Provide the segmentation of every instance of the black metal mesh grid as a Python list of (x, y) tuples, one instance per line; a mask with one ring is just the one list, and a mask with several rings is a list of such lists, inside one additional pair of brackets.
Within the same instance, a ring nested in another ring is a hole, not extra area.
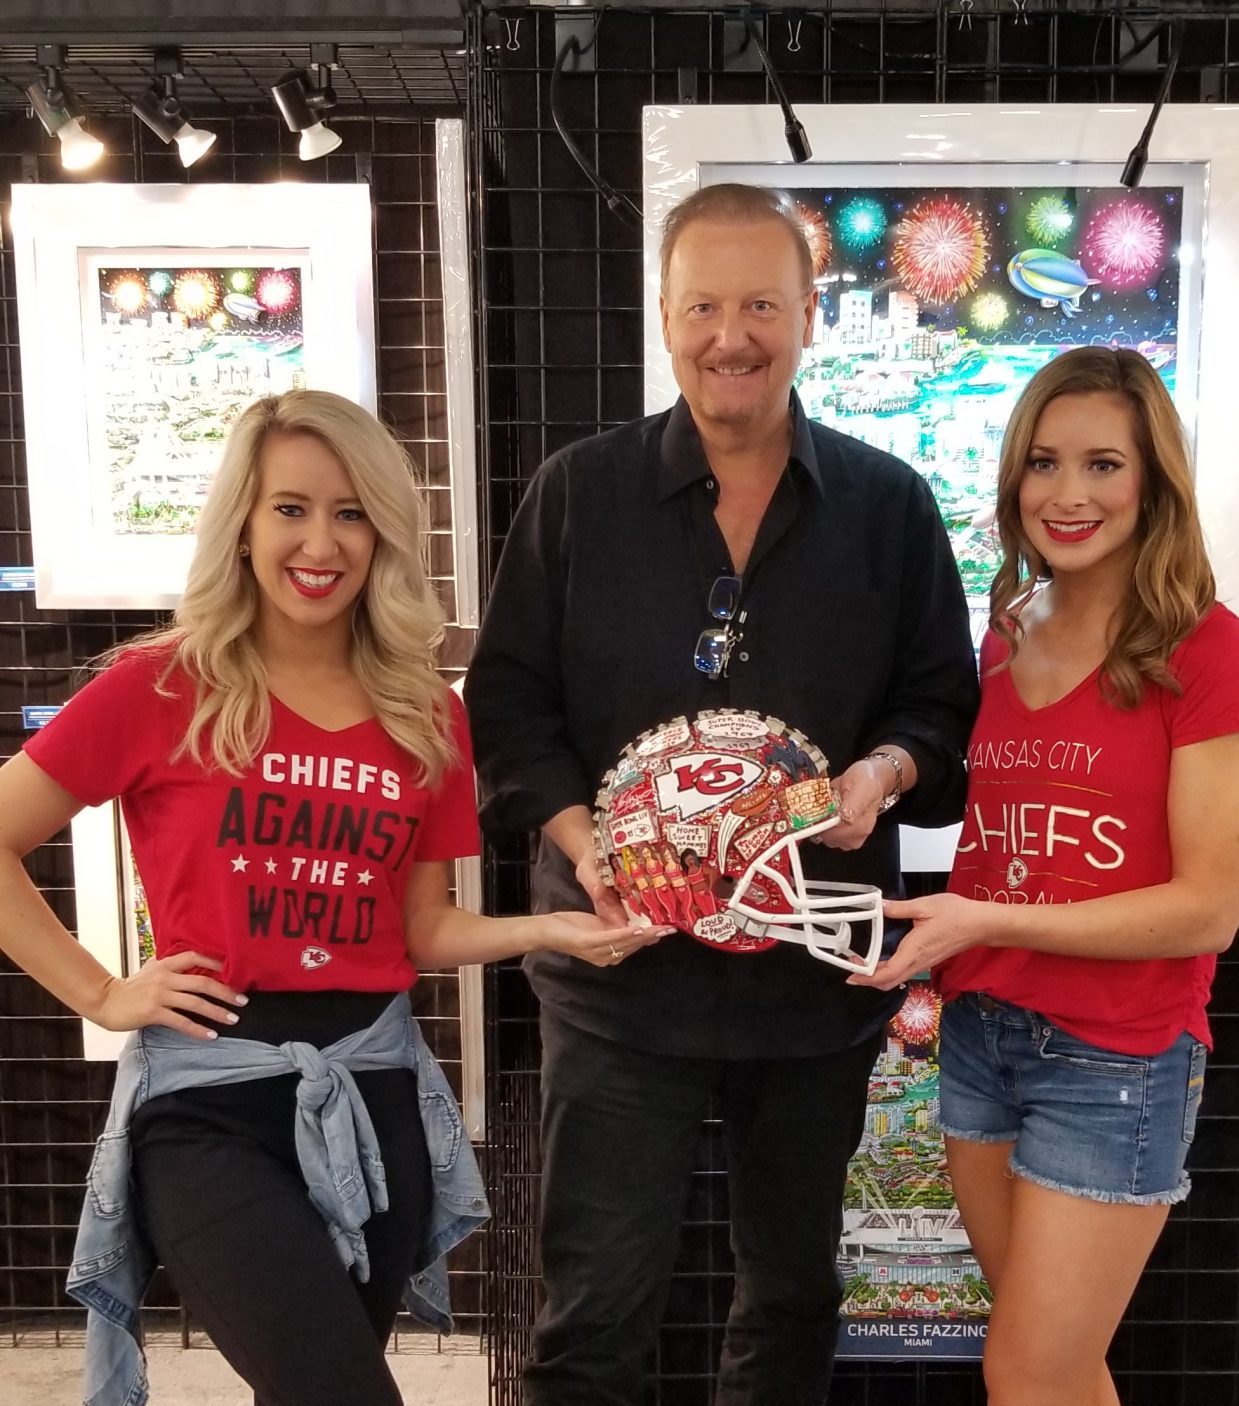
[[(639, 234), (612, 215), (571, 160), (550, 119), (549, 87), (556, 46), (556, 13), (495, 5), (470, 30), (470, 120), (477, 187), (475, 252), (481, 304), (484, 571), (490, 572), (530, 473), (556, 447), (642, 414), (642, 256)], [(942, 1), (938, 6), (875, 2), (832, 5), (829, 15), (789, 9), (766, 17), (766, 42), (793, 102), (1150, 101), (1158, 84), (1157, 68), (1120, 60), (1163, 14), (1185, 16), (1184, 44), (1171, 101), (1228, 100), (1239, 55), (1239, 11), (1234, 6), (1017, 3), (1012, 0)], [(1239, 1406), (1239, 959), (1223, 958), (1213, 1006), (1217, 1042), (1193, 1156), (1195, 1191), (1174, 1213), (1115, 1341), (1111, 1359), (1122, 1396), (1132, 1406)], [(562, 107), (573, 136), (611, 184), (640, 204), (640, 123), (643, 104), (681, 102), (682, 69), (693, 71), (699, 102), (771, 102), (764, 74), (729, 70), (735, 11), (686, 5), (607, 12), (601, 19), (590, 71), (564, 75)], [(502, 966), (491, 975), (493, 1197), (499, 1230), (492, 1238), (492, 1403), (515, 1406), (537, 1295), (536, 1227), (538, 1042), (535, 1005), (518, 970)], [(647, 1395), (647, 1406), (707, 1406), (730, 1285), (725, 1189), (713, 1127), (707, 1122), (683, 1246)], [(831, 1406), (980, 1406), (985, 1394), (973, 1363), (840, 1363)], [(519, 911), (528, 900), (525, 846), (511, 841), (488, 855), (488, 896), (498, 912)], [(1063, 1274), (1071, 1273), (1070, 1250), (1063, 1247)], [(581, 24), (580, 10), (559, 15)]]
[[(340, 108), (353, 111), (395, 104), (459, 108), (464, 102), (464, 57), (458, 50), (401, 48), (343, 43), (338, 48), (339, 67), (331, 73)], [(181, 49), (183, 72), (177, 92), (195, 118), (204, 115), (228, 115), (240, 107), (270, 108), (270, 87), (292, 69), (309, 64), (308, 45), (257, 43), (220, 49), (188, 44)], [(124, 112), (153, 82), (153, 48), (133, 45), (69, 45), (64, 75), (89, 110), (106, 114)], [(41, 75), (32, 45), (0, 45), (0, 108), (25, 109), (25, 88)]]
[[(372, 180), (377, 246), (375, 269), (380, 412), (423, 469), (430, 501), (432, 570), (450, 615), (454, 611), (452, 513), (447, 441), (444, 330), (438, 246), (434, 124), (432, 116), (372, 117), (344, 112), (333, 120), (345, 144), (325, 161), (301, 165), (292, 139), (274, 114), (220, 119), (217, 148), (191, 175), (198, 181), (357, 180), (360, 171)], [(63, 1287), (91, 1143), (103, 1124), (114, 1065), (83, 1062), (80, 1022), (12, 966), (0, 960), (0, 1346), (18, 1345), (34, 1327), (75, 1342), (82, 1315), (64, 1296)], [(6, 757), (22, 745), (21, 704), (64, 701), (80, 664), (158, 618), (151, 612), (39, 611), (30, 593), (0, 595), (0, 752)], [(63, 179), (55, 155), (29, 120), (0, 112), (0, 182), (4, 182), (4, 245), (0, 252), (0, 563), (31, 564), (13, 256), (8, 240), (8, 182)], [(115, 117), (95, 125), (110, 147), (102, 178), (119, 181), (180, 181), (188, 178), (176, 158), (130, 119)], [(459, 1092), (461, 1069), (459, 984), (454, 972), (428, 975), (416, 987), (415, 1002), (426, 1033)], [(479, 1335), (483, 1326), (484, 1286), (482, 1238), (474, 1237), (453, 1260), (453, 1295), (461, 1331)], [(70, 929), (75, 923), (71, 848), (65, 834), (32, 855), (31, 868), (41, 889)], [(149, 1298), (151, 1324), (183, 1328), (170, 1285), (158, 1280)], [(469, 632), (451, 626), (442, 656), (448, 675), (458, 675), (467, 653)]]

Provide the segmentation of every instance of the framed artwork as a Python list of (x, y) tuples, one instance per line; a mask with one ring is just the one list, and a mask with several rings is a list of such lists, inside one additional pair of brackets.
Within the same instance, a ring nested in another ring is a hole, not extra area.
[(984, 1344), (992, 1295), (974, 1256), (946, 1175), (944, 1139), (938, 1121), (938, 1036), (942, 1001), (926, 980), (910, 981), (904, 1005), (890, 1022), (870, 1080), (864, 1133), (848, 1174), (838, 1263), (844, 1286), (838, 1353), (842, 1357), (980, 1357)]
[[(664, 409), (677, 395), (658, 315), (661, 222), (675, 204), (704, 185), (731, 180), (782, 187), (797, 199), (812, 250), (820, 307), (797, 379), (808, 414), (903, 458), (927, 478), (947, 527), (980, 638), (997, 557), (990, 531), (998, 452), (1009, 411), (1027, 379), (1058, 352), (1081, 343), (1133, 347), (1148, 357), (1169, 386), (1196, 450), (1198, 499), (1223, 600), (1239, 601), (1239, 479), (1231, 464), (1239, 432), (1239, 401), (1229, 384), (1235, 307), (1239, 305), (1239, 108), (1195, 105), (1163, 108), (1142, 185), (1131, 193), (1118, 184), (1123, 162), (1148, 117), (1147, 106), (798, 106), (815, 159), (791, 163), (777, 106), (646, 108), (644, 126), (646, 411)], [(989, 1301), (946, 1177), (937, 1103), (937, 997), (924, 983), (912, 983), (872, 1075), (865, 1135), (850, 1171), (838, 1266), (846, 1287), (838, 1352), (849, 1357), (980, 1357)], [(904, 869), (943, 872), (951, 867), (958, 828), (924, 831), (903, 827)]]
[(370, 198), (366, 185), (95, 185), (14, 186), (12, 219), (16, 266), (36, 599), (45, 608), (170, 608), (179, 600), (192, 550), (194, 525), (228, 428), (244, 406), (259, 395), (305, 386), (334, 390), (374, 411), (376, 405)]
[[(119, 977), (133, 974), (154, 952), (154, 937), (142, 883), (133, 856), (119, 803), (115, 801), (81, 810), (71, 822), (78, 941), (108, 970)], [(468, 1135), (476, 1141), (485, 1137), (485, 1077), (482, 967), (459, 968), (462, 1069), (462, 1114)], [(83, 1019), (84, 1058), (95, 1061), (117, 1059), (126, 1033), (109, 1031)], [(480, 859), (457, 860), (455, 884), (458, 905), (481, 912), (482, 890)]]
[[(961, 572), (979, 642), (998, 554), (990, 527), (1001, 436), (1015, 399), (1031, 374), (1061, 350), (1084, 343), (1132, 347), (1145, 354), (1165, 379), (1196, 448), (1198, 497), (1223, 600), (1239, 601), (1239, 479), (1229, 467), (1239, 428), (1239, 402), (1226, 383), (1239, 272), (1239, 107), (1182, 105), (1162, 109), (1142, 186), (1131, 193), (1118, 185), (1122, 164), (1147, 119), (1147, 107), (841, 105), (797, 108), (816, 157), (806, 164), (791, 164), (776, 107), (712, 108), (646, 108), (644, 125), (646, 409), (652, 414), (677, 395), (658, 315), (660, 231), (666, 212), (696, 188), (725, 180), (775, 185), (790, 191), (801, 207), (813, 254), (820, 309), (797, 379), (808, 414), (903, 458), (925, 476), (938, 502)], [(958, 830), (917, 831), (904, 827), (905, 870), (949, 869)]]

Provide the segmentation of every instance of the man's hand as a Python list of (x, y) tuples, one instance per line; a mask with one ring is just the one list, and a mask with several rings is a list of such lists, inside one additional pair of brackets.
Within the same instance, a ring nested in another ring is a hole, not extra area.
[(889, 765), (873, 758), (862, 758), (831, 783), (839, 804), (840, 822), (813, 838), (823, 846), (845, 850), (856, 850), (868, 839), (874, 828), (881, 803), (889, 791), (891, 771)]
[(616, 927), (630, 924), (632, 920), (614, 889), (605, 883), (600, 873), (595, 853), (591, 847), (576, 867), (575, 877), (589, 898), (597, 915), (609, 926)]

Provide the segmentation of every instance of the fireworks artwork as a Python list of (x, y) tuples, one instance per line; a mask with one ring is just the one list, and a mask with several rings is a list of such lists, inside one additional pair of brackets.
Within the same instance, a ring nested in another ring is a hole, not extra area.
[(199, 271), (191, 271), (182, 274), (176, 279), (171, 296), (174, 309), (192, 320), (207, 318), (219, 302), (219, 289), (213, 276)]
[(974, 326), (985, 332), (995, 332), (1007, 322), (1010, 312), (1008, 301), (1000, 294), (991, 292), (978, 295), (973, 301), (970, 314)]
[(798, 206), (798, 216), (811, 254), (814, 278), (820, 278), (826, 271), (830, 263), (832, 252), (832, 243), (830, 229), (821, 212), (810, 208), (802, 204)]
[(1165, 240), (1165, 228), (1157, 212), (1142, 200), (1124, 198), (1115, 201), (1099, 209), (1089, 222), (1084, 239), (1085, 262), (1106, 287), (1125, 289), (1150, 282), (1161, 270)]
[(819, 302), (810, 345), (803, 352), (795, 383), (809, 416), (905, 461), (925, 477), (943, 516), (968, 597), (980, 620), (999, 562), (999, 546), (991, 528), (1001, 440), (1016, 400), (1028, 379), (1063, 349), (1083, 345), (1135, 348), (1148, 358), (1174, 395), (1181, 375), (1179, 337), (1198, 292), (1183, 293), (1179, 242), (1198, 242), (1199, 232), (1188, 229), (1183, 186), (1144, 186), (1134, 195), (1112, 186), (1064, 186), (1062, 167), (1051, 167), (1042, 184), (799, 187), (788, 192), (803, 209), (823, 214), (830, 236), (828, 267), (815, 278)]
[(148, 322), (172, 315), (184, 320), (186, 327), (206, 326), (214, 333), (243, 332), (250, 337), (257, 327), (265, 334), (301, 338), (301, 283), (298, 269), (249, 268), (221, 269), (196, 267), (192, 268), (124, 269), (101, 269), (99, 274), (100, 312), (118, 315), (123, 320)]
[(262, 274), (257, 281), (256, 296), (259, 303), (269, 312), (278, 314), (288, 312), (297, 300), (298, 288), (294, 277), (288, 270), (274, 270)]
[(971, 207), (948, 195), (923, 200), (900, 223), (893, 251), (893, 261), (903, 283), (915, 296), (929, 303), (943, 304), (975, 288), (985, 272), (989, 241), (983, 224)]
[(1074, 215), (1065, 198), (1057, 192), (1039, 196), (1031, 205), (1026, 223), (1027, 232), (1041, 245), (1055, 247), (1069, 235), (1074, 225)]
[(844, 205), (837, 219), (837, 229), (840, 242), (852, 251), (863, 252), (878, 244), (886, 234), (887, 218), (885, 210), (880, 201), (868, 196), (856, 196)]
[(937, 1037), (941, 1011), (941, 999), (928, 984), (915, 983), (910, 985), (903, 1005), (890, 1022), (893, 1032), (908, 1043), (927, 1046)]
[(118, 312), (131, 316), (140, 313), (146, 303), (148, 295), (147, 287), (140, 278), (129, 276), (118, 279), (111, 289), (112, 304)]
[(184, 265), (98, 267), (96, 272), (97, 322), (93, 331), (95, 372), (87, 426), (95, 460), (107, 469), (98, 507), (116, 535), (174, 536), (192, 532), (227, 431), (246, 405), (260, 395), (277, 394), (303, 384), (302, 269), (296, 266), (220, 266), (188, 262)]
[[(959, 324), (985, 345), (1013, 344), (1056, 345), (1095, 341), (1134, 346), (1172, 342), (1178, 318), (1180, 272), (1177, 251), (1183, 219), (1182, 192), (1178, 187), (1149, 187), (1132, 196), (1112, 187), (1055, 187), (808, 188), (789, 192), (804, 210), (826, 215), (830, 266), (818, 277), (826, 325), (836, 320), (841, 298), (860, 288), (872, 291), (872, 316), (880, 318), (891, 293), (907, 294), (916, 301), (918, 325), (940, 336)], [(820, 264), (822, 244), (813, 250)]]

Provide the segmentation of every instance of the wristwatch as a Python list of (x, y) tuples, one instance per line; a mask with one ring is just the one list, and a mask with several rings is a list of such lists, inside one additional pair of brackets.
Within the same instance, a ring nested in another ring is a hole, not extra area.
[(888, 763), (894, 771), (895, 777), (894, 788), (883, 798), (878, 807), (878, 814), (884, 813), (896, 804), (901, 797), (903, 788), (903, 769), (901, 759), (890, 751), (878, 749), (866, 754), (863, 760), (879, 759)]

